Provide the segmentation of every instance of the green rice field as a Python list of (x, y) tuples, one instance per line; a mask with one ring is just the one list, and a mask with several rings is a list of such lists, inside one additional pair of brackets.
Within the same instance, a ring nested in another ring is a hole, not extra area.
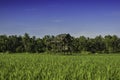
[(118, 54), (104, 54), (98, 55), (100, 54), (92, 55), (79, 55), (75, 56), (71, 55), (58, 55), (40, 54), (26, 54), (22, 53), (24, 54), (0, 54), (0, 80), (120, 80), (120, 55)]

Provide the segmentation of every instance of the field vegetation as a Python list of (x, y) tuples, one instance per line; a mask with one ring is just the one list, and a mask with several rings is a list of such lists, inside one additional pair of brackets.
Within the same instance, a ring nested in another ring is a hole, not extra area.
[(37, 38), (34, 36), (28, 36), (30, 35), (26, 33), (22, 36), (12, 35), (0, 35), (0, 80), (120, 80), (120, 38), (115, 35), (97, 36), (95, 38), (91, 38), (82, 36), (76, 38), (72, 36), (69, 34), (61, 34), (54, 36), (47, 35), (42, 38)]
[(0, 54), (0, 80), (120, 80), (120, 55), (118, 54), (99, 54), (81, 55), (61, 55), (41, 54), (30, 54), (20, 53), (18, 54)]

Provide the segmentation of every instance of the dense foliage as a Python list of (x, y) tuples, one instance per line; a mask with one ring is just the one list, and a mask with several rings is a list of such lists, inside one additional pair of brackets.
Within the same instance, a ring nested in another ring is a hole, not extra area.
[(117, 54), (111, 54), (105, 55), (107, 54), (95, 55), (89, 55), (73, 56), (51, 55), (33, 54), (3, 54), (5, 55), (0, 54), (0, 80), (120, 80), (120, 56)]
[(77, 52), (79, 53), (83, 51), (85, 51), (93, 53), (113, 53), (120, 52), (120, 38), (119, 38), (115, 35), (106, 35), (105, 37), (99, 36), (94, 37), (96, 38), (90, 38), (82, 36), (81, 36), (77, 38), (73, 37), (69, 34), (60, 34), (56, 36), (53, 36), (47, 35), (42, 38), (36, 38), (35, 36), (31, 37), (30, 38), (29, 34), (25, 33), (23, 36), (11, 35), (10, 36), (4, 35), (0, 35), (0, 52), (5, 52), (3, 53), (8, 52), (16, 53), (25, 52), (35, 53), (48, 52), (52, 52), (56, 53), (61, 52), (66, 53), (64, 52), (69, 52), (73, 53), (73, 52), (77, 53)]

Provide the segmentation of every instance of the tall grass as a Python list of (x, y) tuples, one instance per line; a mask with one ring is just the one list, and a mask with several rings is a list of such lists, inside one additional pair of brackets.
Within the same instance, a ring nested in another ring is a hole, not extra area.
[(50, 55), (32, 54), (1, 54), (0, 57), (0, 80), (120, 80), (120, 55), (89, 55), (73, 56), (55, 55)]

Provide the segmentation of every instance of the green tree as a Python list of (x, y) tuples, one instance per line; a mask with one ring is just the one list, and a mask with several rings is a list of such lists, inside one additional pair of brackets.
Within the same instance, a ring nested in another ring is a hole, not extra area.
[(31, 52), (32, 50), (32, 46), (31, 39), (28, 33), (25, 33), (22, 39), (23, 45), (26, 53), (27, 52)]
[(6, 52), (7, 51), (8, 39), (6, 35), (0, 35), (0, 52)]
[(95, 52), (103, 53), (104, 52), (106, 47), (105, 48), (104, 38), (100, 35), (101, 36), (96, 36), (94, 40)]
[(35, 52), (39, 53), (44, 52), (45, 52), (45, 45), (42, 39), (38, 38), (37, 38), (35, 46)]

